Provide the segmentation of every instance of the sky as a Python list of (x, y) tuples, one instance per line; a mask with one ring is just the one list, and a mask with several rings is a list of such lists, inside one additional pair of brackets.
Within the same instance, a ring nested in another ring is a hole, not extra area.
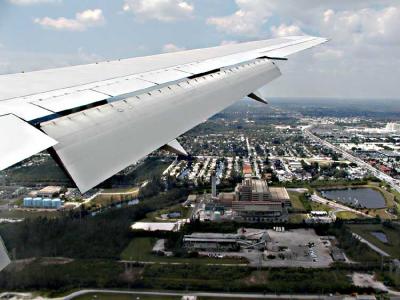
[(400, 99), (400, 0), (201, 0), (0, 0), (0, 74), (4, 74), (80, 64), (104, 60), (148, 55), (185, 49), (200, 48), (232, 43), (294, 35), (315, 35), (329, 38), (331, 42), (290, 57), (288, 62), (280, 64), (283, 76), (265, 87), (263, 91), (266, 97), (318, 97), (337, 98)]

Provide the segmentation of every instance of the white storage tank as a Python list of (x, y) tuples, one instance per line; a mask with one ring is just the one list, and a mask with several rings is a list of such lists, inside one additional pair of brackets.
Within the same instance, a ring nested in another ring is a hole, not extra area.
[(52, 207), (58, 209), (62, 206), (62, 204), (61, 199), (57, 198), (56, 199), (52, 199)]
[(27, 197), (23, 199), (23, 206), (26, 207), (32, 207), (33, 205), (33, 199), (31, 197)]
[(31, 206), (38, 208), (44, 207), (43, 206), (43, 202), (42, 198), (38, 197), (33, 199), (33, 205)]
[(46, 208), (52, 208), (52, 199), (48, 198), (44, 198), (46, 199), (43, 199), (43, 207)]

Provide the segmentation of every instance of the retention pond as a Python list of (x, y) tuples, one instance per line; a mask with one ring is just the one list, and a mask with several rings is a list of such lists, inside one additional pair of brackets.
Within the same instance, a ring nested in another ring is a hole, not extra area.
[(355, 207), (373, 209), (382, 208), (386, 207), (386, 203), (384, 198), (382, 194), (378, 191), (371, 188), (347, 188), (345, 189), (330, 189), (320, 190), (322, 196), (328, 199), (337, 201), (342, 203), (348, 205)]

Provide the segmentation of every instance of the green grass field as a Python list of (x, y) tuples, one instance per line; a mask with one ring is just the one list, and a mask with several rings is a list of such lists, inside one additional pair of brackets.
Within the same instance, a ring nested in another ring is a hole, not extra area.
[(43, 217), (54, 218), (62, 216), (62, 213), (56, 210), (52, 211), (51, 210), (47, 211), (23, 210), (12, 209), (10, 210), (1, 210), (0, 213), (0, 218), (14, 218), (18, 219), (31, 218)]
[[(353, 232), (358, 234), (381, 249), (389, 254), (395, 258), (400, 258), (400, 233), (399, 229), (394, 229), (386, 227), (380, 224), (362, 224), (358, 225), (348, 225)], [(385, 233), (388, 239), (388, 244), (384, 243), (370, 233), (375, 231)]]
[[(189, 218), (191, 209), (186, 207), (184, 207), (180, 204), (178, 204), (173, 206), (147, 214), (145, 219), (144, 219), (140, 221), (153, 222), (157, 222), (164, 221), (161, 219), (161, 215), (166, 214), (173, 212), (180, 212), (182, 216), (177, 219)], [(172, 220), (168, 219), (167, 218), (166, 222), (170, 222)]]
[(340, 211), (335, 214), (337, 218), (344, 220), (348, 220), (361, 218), (361, 216), (355, 213), (348, 211)]
[(307, 219), (307, 215), (305, 214), (293, 213), (295, 214), (290, 214), (289, 217), (289, 222), (291, 223), (300, 224), (298, 223), (303, 223), (303, 221)]
[(289, 192), (289, 194), (292, 204), (293, 209), (296, 211), (310, 211), (317, 210), (330, 211), (332, 210), (329, 206), (311, 201), (304, 197), (302, 193), (294, 192)]
[(305, 210), (304, 206), (301, 200), (300, 201), (300, 196), (301, 194), (297, 192), (288, 192), (292, 204), (292, 208), (296, 210), (301, 210), (299, 211)]
[(316, 211), (328, 211), (328, 212), (332, 210), (332, 208), (324, 204), (317, 203), (312, 201), (310, 201), (311, 203), (310, 202), (311, 208), (311, 210)]
[(90, 202), (91, 205), (104, 206), (108, 206), (112, 204), (113, 203), (119, 203), (122, 201), (128, 201), (132, 199), (137, 198), (139, 194), (139, 188), (137, 187), (131, 187), (133, 188), (117, 189), (108, 189), (104, 191), (104, 192), (100, 194), (91, 201)]
[(150, 237), (142, 237), (138, 238), (134, 238), (121, 254), (121, 260), (137, 261), (154, 262), (179, 263), (202, 264), (243, 264), (248, 263), (244, 260), (232, 258), (211, 258), (207, 257), (189, 258), (170, 257), (153, 255), (151, 252), (154, 245), (157, 239)]

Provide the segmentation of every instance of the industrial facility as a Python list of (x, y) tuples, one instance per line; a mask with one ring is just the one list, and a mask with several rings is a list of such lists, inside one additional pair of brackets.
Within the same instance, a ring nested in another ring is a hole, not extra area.
[(241, 184), (238, 184), (233, 193), (220, 193), (216, 202), (223, 207), (231, 209), (233, 218), (238, 221), (257, 222), (264, 222), (268, 221), (281, 222), (285, 222), (288, 217), (287, 207), (291, 206), (290, 198), (285, 188), (277, 187), (271, 188), (267, 186), (267, 181), (256, 178), (252, 178), (251, 175), (246, 175)]

